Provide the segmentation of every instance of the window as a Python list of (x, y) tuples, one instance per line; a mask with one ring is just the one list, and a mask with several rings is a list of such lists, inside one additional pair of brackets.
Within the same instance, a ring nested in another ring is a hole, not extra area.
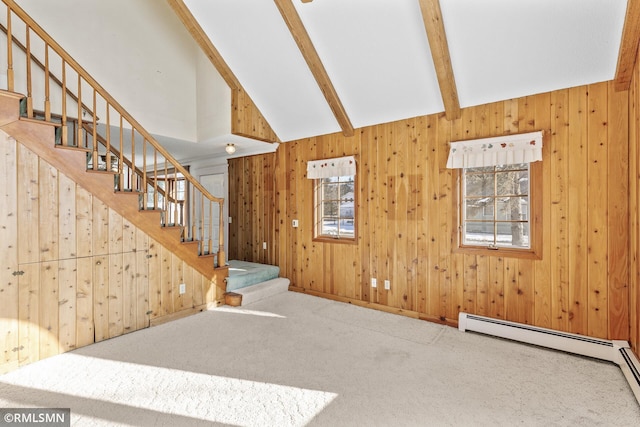
[(462, 215), (461, 228), (461, 241), (462, 245), (484, 246), (490, 248), (504, 247), (518, 249), (531, 249), (530, 229), (529, 196), (530, 190), (529, 181), (529, 163), (509, 165), (471, 168), (462, 169), (461, 211)]
[(313, 208), (314, 232), (313, 239), (350, 242), (355, 242), (356, 236), (356, 165), (354, 156), (349, 156), (340, 158), (311, 161), (307, 163), (307, 178), (314, 180), (314, 204)]
[(447, 167), (459, 169), (459, 194), (456, 212), (458, 250), (475, 252), (498, 251), (503, 254), (519, 257), (539, 258), (541, 246), (540, 206), (539, 197), (532, 193), (539, 188), (542, 153), (542, 131), (528, 134), (514, 135), (470, 141), (452, 142)]
[(323, 237), (355, 239), (355, 176), (342, 176), (316, 179), (315, 184), (315, 231), (314, 238)]

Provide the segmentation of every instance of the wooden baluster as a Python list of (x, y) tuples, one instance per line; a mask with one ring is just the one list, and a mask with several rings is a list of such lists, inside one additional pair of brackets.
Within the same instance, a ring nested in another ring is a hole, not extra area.
[(13, 41), (12, 32), (11, 15), (11, 11), (9, 7), (7, 7), (7, 83), (8, 91), (14, 91), (14, 81), (13, 58)]
[(173, 185), (173, 190), (174, 196), (173, 194), (174, 212), (174, 222), (177, 226), (180, 222), (179, 221), (179, 213), (178, 208), (179, 210), (178, 191), (178, 175), (177, 170), (174, 166), (174, 171), (173, 176), (174, 174)]
[(213, 201), (209, 200), (209, 219), (208, 223), (209, 227), (208, 228), (208, 238), (209, 244), (208, 253), (211, 254), (213, 253), (212, 248), (213, 250)]
[(119, 146), (120, 158), (119, 156), (118, 170), (119, 174), (118, 179), (118, 187), (119, 191), (123, 191), (124, 187), (124, 158), (123, 141), (124, 137), (123, 122), (123, 118), (120, 114), (119, 127), (119, 139), (120, 141)]
[(223, 202), (219, 203), (219, 212), (219, 238), (218, 261), (218, 266), (224, 266), (226, 263), (226, 258), (224, 250), (224, 229), (223, 206)]
[(95, 88), (93, 91), (93, 99), (92, 114), (93, 118), (92, 125), (93, 126), (92, 131), (92, 136), (93, 166), (93, 170), (95, 171), (99, 170), (99, 158), (97, 138), (97, 126), (96, 113), (97, 103), (96, 98), (97, 94)]
[(165, 158), (164, 167), (164, 196), (163, 198), (164, 202), (164, 206), (163, 206), (166, 224), (169, 225), (170, 221), (170, 194), (169, 187), (168, 170), (168, 166)]
[(144, 196), (143, 197), (145, 201), (145, 203), (144, 207), (146, 210), (147, 206), (146, 207), (147, 202), (146, 199), (148, 191), (147, 184), (147, 174), (146, 151), (146, 138), (143, 138), (143, 144), (142, 148), (143, 156), (142, 163), (143, 161), (142, 176), (142, 191)]
[(67, 115), (67, 95), (66, 72), (66, 62), (62, 59), (62, 90), (61, 94), (62, 98), (62, 103), (61, 134), (61, 145), (68, 146), (68, 138)]
[[(190, 211), (191, 209), (189, 221), (191, 225), (191, 239), (194, 240), (196, 239), (196, 195), (195, 188), (192, 188), (190, 194), (191, 201), (190, 206), (191, 204)], [(193, 184), (189, 183), (190, 188), (193, 187)]]
[(136, 167), (135, 166), (135, 132), (132, 126), (131, 133), (131, 148), (132, 152), (131, 159), (131, 165), (129, 173), (130, 178), (131, 182), (131, 190), (134, 191), (134, 186), (137, 191), (139, 190), (137, 179), (135, 172)]
[(111, 151), (110, 130), (110, 107), (108, 101), (106, 101), (106, 118), (105, 116), (106, 124), (106, 153), (105, 160), (106, 164), (105, 169), (108, 171), (113, 171), (111, 165), (111, 155), (112, 155)]
[(82, 103), (82, 83), (80, 74), (78, 72), (78, 85), (77, 96), (78, 100), (77, 103), (78, 109), (78, 113), (77, 120), (78, 118), (77, 127), (77, 148), (83, 147), (82, 137), (83, 131), (83, 126)]
[(49, 46), (45, 41), (45, 83), (45, 121), (50, 122), (51, 120), (50, 92), (50, 79), (49, 56)]
[[(159, 205), (158, 200), (158, 179), (157, 156), (157, 150), (154, 150), (154, 158), (153, 177), (154, 175), (153, 185), (154, 189), (153, 200), (154, 209), (157, 209)], [(165, 190), (164, 204), (166, 205), (166, 192)], [(165, 214), (165, 224), (166, 222), (166, 212)], [(166, 182), (165, 185), (166, 187)]]
[(199, 226), (201, 243), (200, 242), (201, 249), (201, 253), (202, 255), (206, 254), (206, 243), (204, 223), (204, 217), (205, 213), (204, 208), (204, 195), (200, 192), (199, 191), (200, 198), (201, 197), (200, 222)]
[(28, 26), (26, 28), (26, 73), (27, 95), (27, 117), (32, 118), (34, 117), (33, 109), (32, 86), (32, 78), (31, 41), (30, 30)]

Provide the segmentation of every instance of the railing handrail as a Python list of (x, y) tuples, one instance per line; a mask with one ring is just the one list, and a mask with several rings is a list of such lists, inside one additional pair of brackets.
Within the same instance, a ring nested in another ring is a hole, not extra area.
[[(44, 72), (46, 68), (45, 65), (37, 58), (31, 53), (31, 60)], [(13, 39), (13, 41), (23, 53), (27, 54), (27, 49), (19, 40)], [(62, 89), (62, 83), (59, 78), (50, 72), (50, 76), (53, 81)], [(70, 89), (66, 88), (66, 94), (72, 98), (76, 102), (78, 102), (78, 98)], [(8, 29), (4, 25), (0, 24), (0, 29), (5, 35), (8, 34)], [(82, 103), (82, 108), (93, 115), (93, 113), (89, 107)]]
[(49, 46), (68, 64), (97, 92), (104, 98), (108, 105), (112, 106), (130, 125), (181, 173), (196, 188), (208, 199), (221, 205), (224, 203), (224, 199), (213, 196), (165, 149), (161, 146), (151, 134), (138, 122), (76, 61), (41, 27), (13, 0), (2, 0), (7, 6), (14, 13)]

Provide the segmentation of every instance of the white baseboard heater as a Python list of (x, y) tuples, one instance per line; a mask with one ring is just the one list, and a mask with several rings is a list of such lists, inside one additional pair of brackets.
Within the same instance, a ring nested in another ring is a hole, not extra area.
[(607, 340), (569, 333), (512, 322), (464, 313), (459, 313), (459, 331), (472, 331), (567, 352), (613, 362), (619, 366), (629, 383), (636, 398), (640, 404), (640, 362), (630, 348), (626, 341), (616, 340)]

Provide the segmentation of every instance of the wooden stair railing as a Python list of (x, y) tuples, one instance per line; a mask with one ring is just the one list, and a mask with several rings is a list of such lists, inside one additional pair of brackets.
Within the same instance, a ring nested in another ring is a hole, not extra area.
[[(12, 38), (15, 45), (17, 47), (25, 54), (29, 54), (32, 63), (35, 64), (38, 68), (44, 72), (46, 69), (45, 65), (36, 57), (30, 53), (30, 49), (23, 45), (19, 40)], [(32, 94), (27, 91), (26, 103), (27, 101), (26, 111), (27, 117), (33, 118), (34, 116)], [(50, 79), (59, 87), (62, 88), (62, 81), (49, 70)], [(78, 102), (77, 98), (73, 92), (67, 88), (67, 94), (73, 101)], [(8, 30), (4, 25), (0, 24), (0, 31), (7, 35), (8, 35)], [(82, 104), (84, 111), (89, 111), (89, 107), (84, 104)]]
[[(161, 212), (162, 227), (180, 227), (180, 239), (185, 243), (198, 242), (200, 256), (217, 256), (217, 266), (225, 267), (223, 199), (213, 196), (140, 125), (134, 118), (13, 0), (1, 0), (6, 6), (6, 21), (0, 30), (7, 35), (7, 87), (9, 91), (27, 93), (27, 117), (57, 123), (60, 129), (59, 141), (60, 147), (87, 151), (88, 164), (93, 172), (106, 172), (114, 174), (114, 191), (138, 194), (140, 202), (139, 210)], [(15, 58), (26, 61), (26, 74), (18, 76), (14, 72)], [(43, 94), (33, 93), (34, 81), (45, 88)], [(184, 180), (184, 189), (178, 195), (177, 179)], [(24, 31), (24, 42), (18, 39), (23, 36), (14, 31), (15, 26)], [(32, 106), (40, 101), (44, 107), (40, 112)], [(219, 218), (214, 228), (215, 213)], [(212, 271), (216, 267), (211, 260)], [(53, 71), (58, 70), (59, 79)]]

